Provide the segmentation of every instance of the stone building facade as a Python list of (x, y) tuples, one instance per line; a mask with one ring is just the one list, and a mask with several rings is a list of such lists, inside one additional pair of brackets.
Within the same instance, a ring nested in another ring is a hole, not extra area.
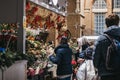
[[(120, 0), (68, 0), (68, 14), (70, 13), (74, 13), (79, 14), (81, 15), (69, 15), (67, 16), (68, 26), (71, 31), (72, 35), (72, 37), (79, 37), (84, 35), (88, 36), (92, 35), (90, 36), (97, 36), (101, 34), (106, 28), (105, 24), (105, 20), (104, 20), (106, 16), (112, 13), (118, 14), (120, 17)], [(76, 30), (75, 24), (76, 25), (78, 25)]]

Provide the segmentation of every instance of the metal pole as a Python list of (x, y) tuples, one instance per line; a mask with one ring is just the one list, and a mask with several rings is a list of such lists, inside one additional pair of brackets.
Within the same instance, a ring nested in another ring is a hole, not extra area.
[(5, 70), (1, 69), (2, 73), (2, 80), (4, 80), (4, 71)]

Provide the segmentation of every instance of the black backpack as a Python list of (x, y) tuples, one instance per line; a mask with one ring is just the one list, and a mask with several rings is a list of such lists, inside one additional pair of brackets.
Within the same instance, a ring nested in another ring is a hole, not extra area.
[(110, 42), (111, 43), (108, 47), (107, 50), (106, 61), (105, 65), (106, 63), (106, 69), (109, 70), (113, 70), (119, 72), (120, 72), (120, 42), (117, 40), (110, 37), (109, 35), (105, 34), (104, 34)]

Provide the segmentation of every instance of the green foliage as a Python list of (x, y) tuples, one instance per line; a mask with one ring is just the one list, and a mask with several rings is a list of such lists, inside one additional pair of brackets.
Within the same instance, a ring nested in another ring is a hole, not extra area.
[[(17, 34), (16, 36), (17, 32), (17, 28), (18, 29), (16, 24), (0, 24), (0, 48), (2, 49), (6, 49), (4, 50), (0, 50), (0, 69), (2, 69), (10, 67), (11, 65), (15, 63), (15, 61), (22, 60), (27, 60), (28, 62), (28, 66), (32, 65), (34, 62), (36, 60), (34, 55), (32, 54), (25, 54), (17, 52), (16, 53), (17, 49)], [(34, 47), (34, 44), (30, 43), (31, 42), (27, 42), (30, 44), (30, 47)], [(29, 33), (28, 31), (28, 35), (30, 35), (33, 33)]]
[(73, 42), (72, 39), (69, 43), (71, 48), (73, 52), (73, 53), (77, 53), (77, 50), (78, 46), (77, 42)]
[(1, 52), (0, 55), (0, 69), (2, 69), (6, 67), (8, 68), (9, 67), (16, 61), (21, 60), (27, 60), (28, 62), (28, 66), (31, 66), (33, 63), (34, 65), (34, 63), (36, 60), (35, 56), (32, 54), (26, 54), (14, 52), (7, 50), (9, 51), (7, 51), (4, 53)]
[(28, 61), (28, 65), (27, 63), (28, 67), (32, 65), (32, 63), (33, 65), (36, 60), (36, 58), (34, 54), (26, 54), (20, 53), (15, 55), (16, 57), (15, 56), (15, 61), (20, 60), (27, 60)]
[(0, 68), (9, 67), (15, 62), (14, 58), (15, 60), (15, 56), (13, 52), (9, 51), (8, 51), (4, 53), (0, 53)]

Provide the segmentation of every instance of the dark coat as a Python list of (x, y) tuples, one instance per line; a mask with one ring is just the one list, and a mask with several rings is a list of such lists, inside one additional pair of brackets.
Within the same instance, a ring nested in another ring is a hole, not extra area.
[(83, 51), (79, 54), (79, 57), (87, 60), (92, 60), (93, 58), (93, 48), (91, 47), (87, 47), (89, 48), (85, 48), (87, 49)]
[(62, 44), (57, 47), (55, 49), (56, 56), (53, 56), (53, 55), (48, 58), (50, 58), (50, 62), (51, 61), (56, 64), (57, 64), (57, 75), (60, 75), (58, 76), (63, 75), (72, 74), (72, 67), (71, 63), (72, 59), (72, 54), (73, 54), (71, 49), (69, 48), (68, 44)]
[[(115, 75), (116, 75), (116, 72), (115, 71), (111, 71), (106, 69), (105, 62), (106, 61), (105, 58), (106, 60), (107, 49), (111, 42), (103, 35), (100, 35), (98, 39), (95, 44), (94, 59), (93, 60), (94, 66), (98, 69), (98, 73), (100, 76)], [(120, 41), (120, 28), (117, 26), (112, 26), (108, 28), (104, 33), (105, 33), (116, 39)]]

